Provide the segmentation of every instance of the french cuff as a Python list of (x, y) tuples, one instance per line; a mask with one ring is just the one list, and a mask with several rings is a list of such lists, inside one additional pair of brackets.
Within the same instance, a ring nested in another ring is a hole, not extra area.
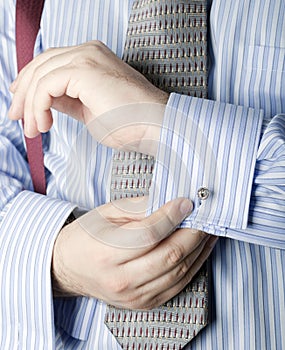
[(243, 229), (247, 227), (250, 198), (257, 152), (263, 118), (263, 111), (209, 100), (180, 95), (173, 93), (170, 97), (166, 108), (156, 161), (153, 180), (150, 192), (151, 211), (155, 210), (171, 199), (182, 196), (190, 198), (195, 204), (194, 212), (182, 223), (182, 227), (190, 227), (202, 230), (212, 234), (225, 235), (226, 228)]
[[(1, 296), (1, 317), (7, 325), (15, 325), (15, 328), (6, 327), (6, 336), (17, 341), (17, 346), (22, 349), (52, 349), (54, 345), (54, 320), (51, 278), (51, 261), (54, 242), (65, 220), (73, 209), (72, 204), (28, 191), (23, 191), (13, 199), (13, 203), (9, 208), (0, 224), (0, 245), (1, 249), (0, 262)], [(17, 329), (17, 334), (13, 334), (13, 329)]]

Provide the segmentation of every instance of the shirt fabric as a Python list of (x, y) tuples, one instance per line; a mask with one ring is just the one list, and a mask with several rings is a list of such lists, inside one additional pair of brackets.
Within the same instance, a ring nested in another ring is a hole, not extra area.
[[(220, 237), (210, 259), (212, 279), (211, 292), (211, 322), (186, 348), (193, 350), (285, 349), (285, 114), (285, 20), (285, 4), (283, 0), (213, 0), (211, 5), (210, 36), (211, 68), (209, 78), (209, 101), (172, 94), (167, 105), (151, 195), (152, 210), (177, 195), (187, 196), (195, 202), (195, 210), (181, 225), (200, 229)], [(121, 348), (103, 324), (105, 305), (102, 301), (84, 297), (52, 300), (50, 269), (53, 244), (65, 220), (75, 206), (90, 209), (106, 202), (112, 151), (93, 140), (84, 125), (61, 113), (53, 112), (54, 122), (51, 131), (43, 136), (44, 155), (47, 172), (47, 197), (33, 192), (20, 123), (8, 120), (7, 113), (11, 100), (9, 85), (17, 75), (15, 40), (15, 0), (0, 0), (0, 191), (0, 349), (101, 349), (113, 350)], [(51, 47), (74, 45), (95, 39), (102, 40), (121, 58), (132, 0), (46, 0), (35, 48), (35, 55)], [(210, 189), (210, 197), (200, 202), (196, 192), (202, 185)]]

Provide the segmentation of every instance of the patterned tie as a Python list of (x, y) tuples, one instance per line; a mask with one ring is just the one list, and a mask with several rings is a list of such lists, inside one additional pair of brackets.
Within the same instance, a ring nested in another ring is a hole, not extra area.
[[(161, 89), (170, 92), (176, 92), (204, 98), (207, 97), (207, 0), (139, 0), (134, 2), (130, 17), (126, 43), (123, 59), (145, 76), (155, 85)], [(148, 311), (136, 311), (120, 309), (108, 305), (104, 322), (124, 349), (149, 350), (176, 350), (181, 349), (208, 323), (208, 271), (206, 263), (196, 276), (186, 288), (171, 300), (158, 308)], [(111, 200), (127, 197), (135, 197), (148, 194), (154, 165), (154, 158), (140, 153), (115, 151), (113, 158), (111, 189)]]

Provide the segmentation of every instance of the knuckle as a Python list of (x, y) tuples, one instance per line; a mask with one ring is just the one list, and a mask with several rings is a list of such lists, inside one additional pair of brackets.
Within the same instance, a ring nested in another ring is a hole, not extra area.
[(100, 41), (99, 40), (96, 40), (89, 42), (77, 48), (74, 52), (73, 58), (71, 62), (71, 64), (77, 66), (90, 67), (94, 68), (97, 64), (104, 61), (106, 55), (105, 54), (105, 50), (106, 46)]
[(157, 270), (157, 266), (153, 259), (152, 260), (149, 256), (147, 259), (146, 257), (144, 269), (144, 273), (148, 275), (149, 274), (153, 275), (153, 272)]
[(146, 306), (146, 309), (149, 310), (156, 308), (162, 305), (164, 301), (163, 301), (159, 295), (154, 297), (153, 297)]
[(200, 230), (194, 229), (190, 229), (192, 234), (195, 235), (196, 235), (197, 239), (201, 241), (209, 235), (205, 232)]
[(138, 288), (131, 293), (129, 293), (126, 297), (124, 304), (125, 307), (131, 310), (149, 310), (159, 305), (159, 296), (155, 297), (154, 298), (151, 294), (144, 292), (146, 291), (142, 288)]
[(141, 300), (134, 299), (130, 299), (126, 302), (125, 307), (128, 309), (132, 310), (136, 310), (143, 309), (144, 308), (141, 302), (139, 301)]
[(172, 215), (170, 211), (167, 211), (165, 214), (165, 220), (167, 224), (168, 227), (170, 228), (174, 228), (178, 225), (177, 221), (173, 215)]
[(98, 40), (94, 40), (92, 43), (92, 45), (99, 49), (103, 48), (104, 46), (105, 48), (105, 45), (102, 41)]
[(204, 259), (200, 259), (198, 258), (195, 264), (195, 266), (191, 267), (183, 280), (185, 280), (185, 285), (189, 284), (197, 275), (197, 274), (201, 268), (204, 262), (205, 262)]
[(198, 230), (200, 231), (197, 231), (198, 234), (201, 239), (201, 240), (207, 237), (208, 235), (206, 232), (202, 231)]
[(184, 260), (179, 264), (177, 274), (178, 277), (183, 277), (188, 273), (189, 269), (188, 262), (187, 264), (186, 260)]
[[(32, 76), (34, 80), (35, 81), (39, 81), (41, 79), (42, 75), (42, 66), (40, 65), (36, 67), (35, 66), (33, 73), (32, 72)], [(50, 60), (49, 58), (48, 60)]]
[(48, 47), (42, 55), (46, 55), (50, 54), (50, 53), (55, 51), (56, 49), (53, 47), (49, 47), (49, 49)]
[(158, 231), (155, 225), (150, 226), (146, 225), (143, 221), (144, 229), (143, 227), (142, 238), (144, 245), (149, 246), (151, 246), (155, 244), (160, 240), (159, 237), (160, 236)]
[(184, 257), (184, 251), (182, 246), (176, 243), (177, 244), (172, 243), (172, 244), (168, 246), (166, 250), (166, 254), (165, 259), (167, 264), (171, 266), (176, 266)]
[[(35, 84), (35, 88), (34, 95), (30, 97), (33, 97), (33, 103), (39, 104), (43, 103), (39, 100), (34, 98), (35, 95), (42, 95), (40, 94), (45, 93), (48, 91), (47, 86), (47, 81), (49, 77), (44, 75), (45, 76), (41, 76), (39, 73), (36, 78), (34, 80)], [(54, 72), (51, 72), (49, 76), (54, 77)]]
[(87, 46), (92, 52), (96, 60), (98, 60), (102, 59), (105, 55), (105, 49), (106, 47), (103, 42), (99, 41), (100, 40), (95, 40), (88, 46)]
[(82, 55), (78, 54), (80, 55), (75, 55), (70, 63), (70, 66), (78, 67), (83, 68), (93, 68), (96, 66), (95, 55), (91, 55), (85, 54), (87, 55)]
[(179, 210), (178, 212), (178, 208), (175, 201), (173, 203), (173, 201), (164, 206), (160, 208), (162, 209), (165, 219), (166, 221), (167, 219), (167, 224), (171, 226), (171, 227), (175, 227), (181, 222), (183, 218), (180, 212)]
[(127, 276), (122, 276), (119, 274), (120, 275), (115, 278), (112, 278), (110, 281), (110, 288), (114, 294), (119, 295), (126, 293), (128, 290), (130, 285), (129, 280), (125, 277)]
[(196, 271), (197, 273), (199, 269), (195, 270), (197, 269), (194, 270), (190, 269), (192, 270), (188, 270), (190, 271), (188, 272), (186, 281), (183, 285), (183, 287), (190, 283), (196, 274)]
[(133, 310), (144, 309), (145, 305), (145, 300), (144, 302), (142, 295), (139, 293), (135, 293), (135, 292), (133, 293), (128, 295), (124, 303), (124, 306), (128, 309)]

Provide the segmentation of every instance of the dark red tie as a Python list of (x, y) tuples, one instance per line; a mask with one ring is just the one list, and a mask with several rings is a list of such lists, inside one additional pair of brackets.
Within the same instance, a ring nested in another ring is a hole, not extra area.
[[(36, 38), (40, 25), (41, 15), (44, 3), (44, 0), (17, 0), (16, 7), (16, 42), (17, 58), (18, 72), (28, 63), (33, 59), (34, 46)], [(44, 166), (43, 158), (42, 139), (41, 134), (35, 138), (29, 138), (25, 137), (26, 142), (28, 162), (29, 162), (31, 175), (34, 188), (34, 191), (42, 194), (46, 194), (46, 184)]]

